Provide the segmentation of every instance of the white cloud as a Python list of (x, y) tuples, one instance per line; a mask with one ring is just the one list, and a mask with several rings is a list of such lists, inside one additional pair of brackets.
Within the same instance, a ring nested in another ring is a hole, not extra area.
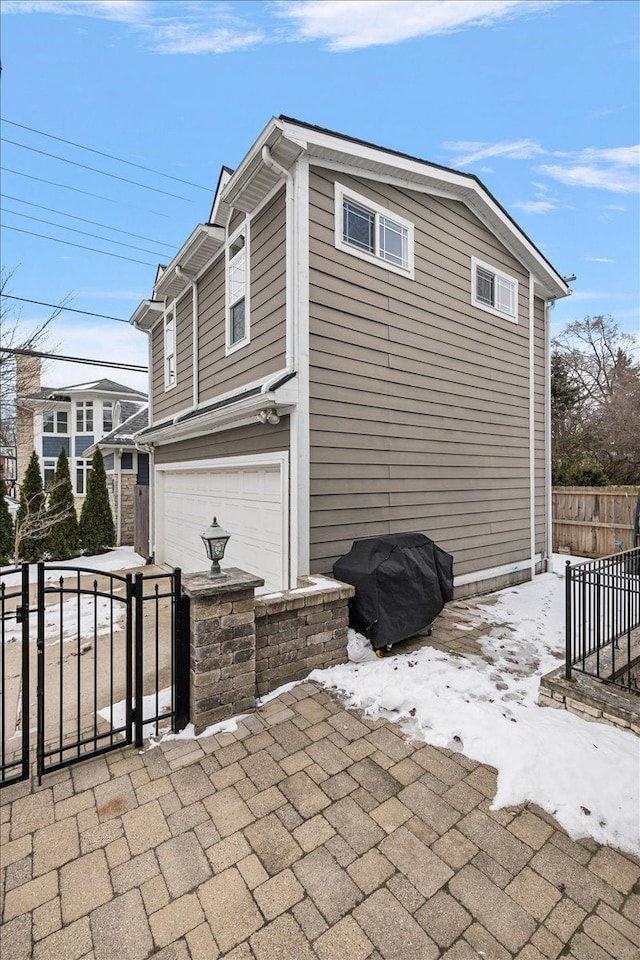
[(586, 261), (594, 263), (608, 263), (606, 264), (614, 263), (613, 259), (601, 257), (592, 257), (586, 256), (585, 259)]
[(539, 172), (569, 186), (593, 188), (622, 193), (636, 193), (640, 188), (637, 171), (623, 164), (600, 165), (584, 163), (579, 163), (572, 165), (564, 166), (557, 164), (542, 165), (538, 168)]
[(526, 213), (533, 214), (545, 214), (557, 208), (557, 204), (553, 201), (542, 199), (516, 202), (512, 205), (516, 208), (521, 209)]
[[(147, 337), (132, 327), (112, 321), (74, 322), (58, 317), (49, 348), (62, 355), (82, 357), (89, 353), (92, 359), (111, 360), (115, 363), (124, 362), (147, 367), (148, 359)], [(148, 388), (147, 374), (62, 361), (49, 360), (46, 364), (43, 380), (47, 385), (58, 386), (107, 378), (147, 392)], [(108, 344), (108, 349), (91, 349), (87, 344)]]
[(292, 0), (278, 3), (278, 15), (292, 22), (297, 30), (296, 39), (326, 41), (330, 50), (343, 51), (396, 43), (413, 38), (452, 32), (470, 27), (487, 26), (497, 22), (548, 9), (556, 4), (557, 0)]
[(178, 54), (226, 53), (249, 47), (264, 41), (264, 35), (242, 19), (234, 15), (230, 6), (222, 3), (196, 3), (174, 0), (170, 3), (151, 0), (3, 0), (3, 12), (28, 14), (41, 13), (78, 16), (121, 22), (138, 30), (145, 36), (152, 50), (157, 53)]
[(475, 141), (466, 141), (444, 142), (443, 147), (455, 154), (452, 160), (453, 166), (460, 167), (471, 165), (490, 158), (517, 159), (528, 159), (546, 153), (537, 143), (529, 139), (520, 139), (518, 140), (502, 141), (494, 144)]

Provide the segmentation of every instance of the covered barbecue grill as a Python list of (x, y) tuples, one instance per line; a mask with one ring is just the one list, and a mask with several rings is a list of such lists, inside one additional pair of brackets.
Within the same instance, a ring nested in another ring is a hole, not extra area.
[(355, 586), (355, 596), (349, 600), (350, 626), (368, 638), (375, 649), (387, 647), (412, 635), (430, 625), (443, 607), (453, 596), (453, 558), (422, 533), (408, 533), (383, 536), (355, 541), (350, 552), (334, 563), (333, 572), (335, 578)]

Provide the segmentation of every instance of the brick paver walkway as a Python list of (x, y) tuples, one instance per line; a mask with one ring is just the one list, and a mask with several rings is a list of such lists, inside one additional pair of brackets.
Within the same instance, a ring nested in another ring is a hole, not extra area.
[(496, 785), (494, 771), (454, 753), (405, 739), (398, 728), (384, 721), (372, 722), (344, 709), (326, 692), (307, 682), (248, 717), (235, 732), (196, 741), (175, 741), (142, 753), (128, 748), (46, 777), (40, 789), (21, 784), (2, 791), (2, 960), (141, 960), (152, 955), (160, 960), (427, 960), (496, 960), (568, 957), (577, 960), (630, 960), (640, 955), (640, 861), (588, 840), (572, 842), (549, 815), (534, 807), (490, 811)]

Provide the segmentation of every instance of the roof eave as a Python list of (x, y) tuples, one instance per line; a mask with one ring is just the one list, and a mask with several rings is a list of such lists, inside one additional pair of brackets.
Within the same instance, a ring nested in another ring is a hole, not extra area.
[[(183, 291), (191, 279), (197, 275), (205, 264), (221, 249), (224, 243), (224, 228), (207, 224), (198, 224), (181, 248), (169, 264), (156, 284), (154, 291), (154, 300), (173, 299)], [(185, 275), (179, 277), (175, 271), (178, 266)]]

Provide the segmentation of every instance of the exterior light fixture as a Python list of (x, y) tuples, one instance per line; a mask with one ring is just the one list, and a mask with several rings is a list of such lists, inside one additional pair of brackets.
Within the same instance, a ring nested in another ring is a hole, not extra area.
[(272, 425), (277, 425), (280, 421), (280, 416), (275, 408), (267, 408), (259, 411), (258, 416), (259, 421), (264, 424), (268, 423)]
[(212, 523), (201, 535), (206, 551), (208, 559), (211, 560), (210, 578), (217, 578), (226, 576), (221, 570), (219, 561), (224, 557), (225, 550), (230, 534), (219, 525), (216, 518), (214, 516)]

